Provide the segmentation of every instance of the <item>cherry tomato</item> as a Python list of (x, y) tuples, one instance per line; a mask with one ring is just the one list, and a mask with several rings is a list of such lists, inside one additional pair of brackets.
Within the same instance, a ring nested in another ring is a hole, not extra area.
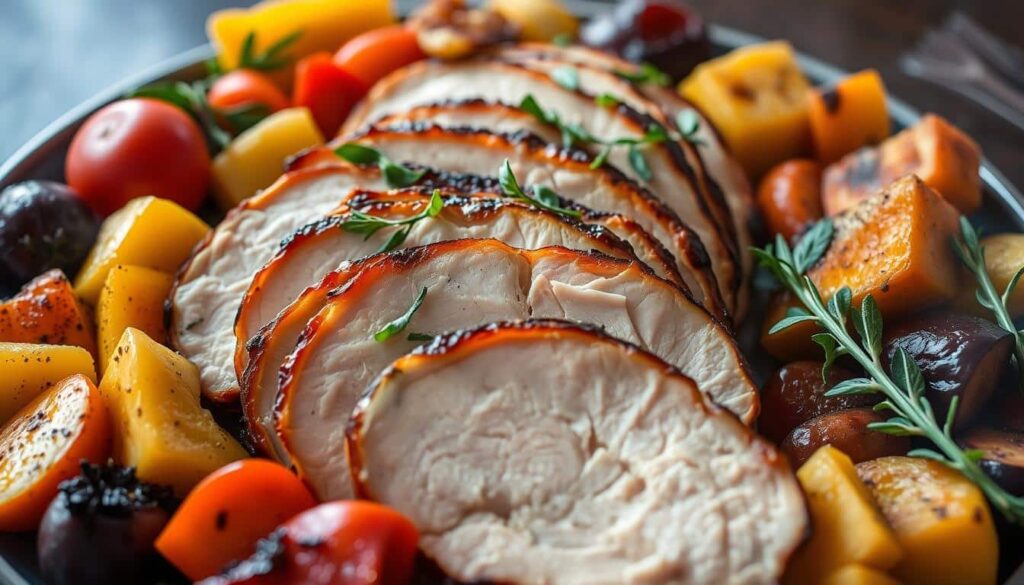
[(285, 95), (268, 77), (255, 71), (244, 69), (239, 69), (227, 73), (216, 80), (208, 92), (207, 99), (211, 106), (221, 109), (229, 109), (241, 106), (260, 105), (273, 112), (286, 108), (289, 104)]
[(210, 158), (203, 133), (190, 116), (172, 104), (150, 99), (134, 98), (116, 102), (101, 109), (87, 120), (72, 140), (65, 163), (65, 174), (68, 185), (86, 200), (94, 210), (105, 217), (123, 206), (130, 200), (147, 194), (174, 201), (191, 210), (197, 210), (206, 193), (210, 175)]
[(365, 83), (333, 62), (330, 53), (317, 53), (300, 60), (296, 67), (296, 76), (293, 97), (294, 105), (307, 107), (324, 136), (330, 137), (336, 134), (353, 107), (365, 93), (367, 88)]
[(343, 45), (334, 56), (335, 63), (364, 82), (368, 88), (388, 74), (404, 66), (426, 58), (419, 45), (416, 32), (400, 24), (368, 31), (353, 38)]
[(232, 463), (210, 474), (192, 490), (156, 541), (155, 546), (160, 553), (192, 580), (198, 580), (218, 573), (231, 562), (244, 559), (254, 552), (256, 543), (279, 525), (295, 515), (316, 505), (316, 501), (296, 475), (279, 464), (263, 459), (249, 459)]
[(257, 547), (258, 552), (223, 575), (203, 580), (200, 585), (406, 585), (411, 577), (419, 539), (417, 530), (409, 520), (396, 511), (375, 503), (363, 501), (338, 501), (324, 504), (300, 514), (275, 531)]
[(760, 183), (757, 196), (757, 201), (771, 236), (779, 234), (791, 242), (808, 227), (823, 217), (823, 211), (821, 197), (821, 166), (815, 161), (798, 159), (785, 162), (771, 169)]

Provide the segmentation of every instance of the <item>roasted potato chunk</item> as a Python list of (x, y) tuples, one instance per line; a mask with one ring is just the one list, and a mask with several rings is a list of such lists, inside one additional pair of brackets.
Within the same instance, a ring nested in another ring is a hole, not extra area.
[(74, 346), (12, 343), (0, 343), (0, 415), (0, 423), (6, 422), (19, 410), (43, 392), (64, 378), (77, 374), (83, 375), (95, 384), (97, 379), (92, 355), (83, 348)]
[(155, 340), (163, 343), (167, 336), (163, 315), (163, 306), (173, 283), (173, 277), (169, 274), (139, 266), (117, 265), (109, 273), (99, 298), (96, 314), (100, 357), (100, 373), (106, 370), (108, 360), (113, 353), (125, 330), (130, 327), (140, 330)]

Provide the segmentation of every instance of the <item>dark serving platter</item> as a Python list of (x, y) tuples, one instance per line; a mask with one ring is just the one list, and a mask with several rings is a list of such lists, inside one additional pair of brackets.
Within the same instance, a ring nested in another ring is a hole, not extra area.
[[(32, 179), (45, 179), (63, 181), (63, 165), (68, 146), (76, 131), (91, 113), (138, 87), (159, 81), (196, 79), (206, 74), (203, 63), (215, 54), (211, 46), (204, 45), (182, 53), (123, 81), (109, 88), (66, 113), (33, 137), (0, 166), (0, 189), (17, 182)], [(1024, 231), (1024, 196), (988, 160), (983, 160), (980, 173), (984, 189), (984, 206), (970, 219), (985, 232), (1010, 231)], [(0, 584), (17, 585), (43, 585), (35, 555), (34, 536), (0, 534)], [(717, 54), (745, 45), (765, 41), (760, 37), (718, 25), (709, 25), (709, 35), (713, 50)], [(846, 72), (802, 53), (798, 58), (805, 75), (815, 84), (830, 84), (845, 76)], [(889, 97), (888, 109), (896, 130), (912, 125), (919, 117), (918, 112), (899, 99)], [(590, 0), (567, 2), (577, 14), (585, 18), (609, 9), (611, 5)], [(750, 350), (756, 347), (756, 334), (760, 319), (750, 318), (740, 337), (740, 342), (749, 357), (754, 357)], [(1001, 574), (1013, 573), (1005, 583), (1009, 585), (1024, 585), (1024, 564), (1015, 570), (1004, 564)], [(754, 367), (763, 376), (766, 372), (763, 360), (752, 359)], [(1003, 557), (1012, 547), (1005, 537), (1000, 544)]]

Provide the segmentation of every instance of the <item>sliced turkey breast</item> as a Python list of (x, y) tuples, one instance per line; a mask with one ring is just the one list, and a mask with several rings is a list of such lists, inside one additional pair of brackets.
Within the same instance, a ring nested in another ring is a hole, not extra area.
[[(329, 168), (308, 169), (287, 174), (259, 195), (243, 202), (209, 233), (180, 271), (170, 297), (170, 335), (175, 348), (199, 367), (204, 395), (214, 401), (227, 402), (237, 399), (239, 389), (234, 366), (235, 340), (233, 328), (236, 314), (253, 275), (278, 249), (281, 242), (295, 230), (319, 218), (337, 206), (344, 196), (355, 188), (386, 189), (386, 184), (376, 169), (360, 168), (340, 162)], [(474, 188), (476, 179), (450, 173), (428, 172), (420, 181), (426, 187)]]
[[(494, 321), (544, 317), (598, 324), (615, 337), (631, 341), (683, 369), (711, 398), (749, 423), (757, 415), (757, 391), (730, 333), (676, 287), (652, 274), (641, 264), (554, 246), (535, 251), (516, 249), (494, 240), (456, 240), (368, 258), (360, 269), (329, 294), (329, 302), (309, 322), (279, 372), (279, 393), (275, 407), (276, 431), (294, 466), (322, 500), (351, 496), (343, 441), (343, 425), (366, 385), (391, 361), (416, 345), (418, 336), (438, 334)], [(405, 314), (410, 315), (403, 328), (388, 339), (379, 336)], [(532, 368), (526, 366), (519, 375), (532, 376)]]
[[(642, 139), (651, 126), (658, 126), (657, 121), (622, 104), (610, 109), (597, 104), (594, 95), (556, 83), (548, 74), (513, 63), (476, 60), (451, 63), (424, 61), (399, 69), (376, 84), (362, 104), (347, 120), (344, 132), (350, 134), (381, 118), (420, 106), (452, 100), (478, 99), (518, 106), (526, 96), (533, 96), (542, 108), (558, 115), (563, 122), (577, 125), (599, 139), (609, 141), (625, 138)], [(699, 177), (676, 141), (668, 141), (639, 147), (651, 173), (646, 177), (630, 160), (630, 148), (612, 148), (608, 161), (632, 178), (646, 185), (696, 231), (709, 252), (723, 292), (733, 289), (739, 281), (738, 265), (739, 255), (735, 240), (730, 237), (731, 223), (719, 224), (712, 209), (713, 198), (703, 190)]]
[[(377, 253), (401, 227), (383, 229), (368, 237), (342, 228), (354, 218), (350, 210), (326, 218), (299, 230), (253, 278), (235, 320), (235, 337), (237, 341), (236, 369), (242, 382), (242, 405), (250, 425), (250, 435), (265, 452), (276, 454), (279, 450), (272, 442), (273, 422), (271, 415), (277, 392), (276, 376), (282, 361), (294, 347), (300, 328), (328, 301), (324, 288), (312, 288), (307, 294), (321, 299), (319, 304), (304, 302), (282, 326), (263, 332), (253, 344), (246, 343), (300, 296), (310, 283), (319, 283), (331, 271), (343, 269), (346, 264)], [(602, 226), (588, 225), (529, 206), (503, 199), (472, 197), (444, 197), (444, 206), (436, 217), (415, 222), (397, 249), (462, 238), (494, 238), (516, 248), (536, 249), (556, 245), (578, 250), (595, 251), (612, 257), (639, 262), (630, 245)], [(429, 205), (430, 197), (411, 191), (362, 193), (354, 206), (361, 213), (393, 221), (416, 217)], [(248, 348), (257, 348), (263, 359), (248, 371)]]
[(396, 360), (372, 385), (351, 419), (347, 440), (358, 494), (399, 510), (418, 527), (422, 551), (458, 582), (573, 584), (775, 584), (808, 526), (802, 493), (783, 456), (729, 414), (705, 399), (694, 382), (657, 357), (593, 328), (552, 321), (495, 324), (442, 337)]
[[(710, 267), (709, 256), (696, 233), (680, 220), (676, 214), (659, 200), (608, 165), (595, 169), (591, 168), (592, 158), (581, 150), (559, 148), (527, 133), (507, 135), (466, 128), (444, 128), (426, 123), (409, 123), (400, 126), (384, 128), (373, 127), (358, 135), (349, 136), (349, 141), (374, 148), (393, 160), (463, 173), (496, 176), (507, 159), (521, 185), (550, 187), (562, 197), (591, 209), (622, 214), (634, 220), (675, 255), (679, 270), (687, 285), (705, 307), (726, 323), (731, 323), (728, 305)], [(308, 152), (292, 161), (294, 169), (332, 163), (338, 159), (328, 148)]]
[[(524, 43), (504, 46), (493, 52), (493, 58), (519, 63), (529, 67), (540, 67), (546, 70), (563, 66), (566, 62), (581, 67), (580, 84), (594, 92), (606, 92), (614, 95), (632, 107), (678, 129), (674, 123), (684, 111), (697, 116), (698, 124), (694, 136), (703, 165), (713, 180), (711, 188), (720, 190), (730, 211), (734, 224), (746, 283), (753, 266), (752, 256), (746, 252), (751, 244), (750, 226), (755, 208), (750, 183), (712, 123), (693, 105), (671, 88), (651, 83), (633, 84), (620, 77), (622, 73), (638, 73), (638, 65), (599, 51), (578, 45), (563, 47), (540, 43)], [(746, 293), (741, 296), (739, 316), (745, 313)], [(603, 71), (606, 75), (599, 77), (590, 74), (586, 68)], [(621, 79), (614, 85), (608, 75)]]

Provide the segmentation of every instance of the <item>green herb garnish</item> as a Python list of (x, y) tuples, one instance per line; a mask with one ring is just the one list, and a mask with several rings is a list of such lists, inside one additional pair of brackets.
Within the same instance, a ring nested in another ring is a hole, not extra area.
[(398, 247), (405, 241), (415, 224), (425, 219), (437, 217), (445, 205), (439, 190), (435, 189), (428, 204), (422, 211), (415, 215), (407, 218), (396, 220), (389, 220), (374, 216), (358, 211), (351, 212), (349, 218), (342, 222), (339, 227), (348, 232), (364, 235), (364, 242), (380, 230), (389, 227), (400, 227), (377, 252), (381, 253), (391, 251)]
[(337, 156), (354, 164), (366, 166), (371, 165), (378, 165), (387, 185), (392, 188), (402, 188), (410, 186), (418, 182), (425, 174), (427, 170), (416, 170), (390, 160), (379, 151), (373, 148), (350, 142), (342, 145), (334, 150)]
[(571, 66), (563, 66), (550, 71), (550, 78), (564, 88), (573, 91), (579, 89), (579, 73), (577, 69)]
[(619, 98), (613, 94), (606, 92), (604, 92), (595, 97), (595, 103), (602, 107), (613, 107), (617, 106), (620, 102)]
[(375, 341), (380, 342), (384, 342), (405, 329), (411, 320), (413, 316), (423, 303), (427, 292), (427, 288), (423, 287), (412, 304), (401, 316), (390, 322), (383, 328), (374, 334)]
[(552, 40), (552, 44), (559, 47), (568, 47), (572, 45), (575, 40), (574, 34), (563, 32), (556, 35)]
[(282, 53), (302, 37), (302, 30), (297, 30), (283, 37), (269, 46), (266, 50), (258, 54), (254, 50), (256, 39), (256, 31), (250, 31), (244, 39), (241, 47), (238, 68), (266, 71), (272, 71), (287, 66), (291, 61), (291, 57)]
[[(232, 121), (228, 115), (232, 110), (218, 110), (210, 105), (206, 96), (213, 77), (189, 83), (181, 81), (156, 83), (132, 91), (125, 97), (144, 97), (167, 102), (180, 108), (193, 117), (204, 131), (211, 149), (215, 153), (226, 147), (233, 138), (233, 134), (227, 131), (218, 124), (218, 116), (223, 116), (230, 121), (234, 129), (234, 123), (239, 120)], [(254, 116), (242, 116), (247, 121), (251, 121)], [(236, 133), (241, 133), (244, 129), (235, 128)]]
[(688, 142), (697, 146), (702, 146), (706, 143), (696, 135), (700, 128), (701, 119), (695, 110), (687, 109), (679, 112), (676, 117), (676, 122), (682, 138)]
[(532, 196), (524, 192), (520, 186), (512, 170), (509, 160), (506, 159), (499, 171), (499, 181), (503, 194), (507, 197), (525, 201), (536, 207), (565, 216), (575, 218), (581, 218), (581, 211), (563, 208), (559, 196), (549, 188), (541, 186), (534, 186)]
[(519, 108), (541, 122), (555, 127), (561, 132), (563, 147), (568, 148), (578, 144), (586, 144), (598, 142), (597, 138), (590, 134), (579, 125), (566, 123), (554, 112), (544, 110), (535, 99), (532, 94), (527, 94), (519, 104)]
[(407, 334), (407, 341), (431, 341), (436, 337), (433, 335), (421, 333), (414, 332)]
[[(953, 438), (952, 429), (958, 404), (957, 397), (952, 400), (945, 420), (940, 424), (925, 394), (925, 383), (918, 366), (904, 348), (897, 348), (887, 373), (882, 364), (882, 316), (873, 298), (867, 295), (859, 308), (851, 307), (852, 292), (844, 286), (826, 302), (806, 271), (822, 257), (830, 245), (833, 233), (831, 221), (826, 219), (816, 224), (792, 250), (783, 237), (777, 237), (775, 243), (753, 251), (760, 264), (770, 271), (801, 304), (802, 308), (792, 308), (787, 317), (772, 327), (773, 333), (802, 322), (810, 322), (825, 330), (811, 338), (826, 351), (826, 363), (823, 375), (838, 356), (848, 355), (863, 367), (868, 377), (843, 381), (826, 392), (826, 396), (880, 394), (884, 399), (875, 406), (877, 412), (889, 411), (893, 416), (884, 422), (870, 423), (868, 429), (893, 435), (919, 437), (929, 440), (935, 448), (916, 448), (907, 455), (938, 461), (960, 472), (979, 487), (996, 509), (1012, 522), (1024, 525), (1024, 499), (1006, 492), (978, 466), (980, 452), (962, 449)], [(846, 328), (850, 320), (860, 342)]]
[(667, 86), (671, 84), (672, 80), (670, 76), (653, 65), (649, 63), (644, 63), (639, 66), (639, 69), (635, 71), (615, 70), (615, 73), (618, 77), (636, 84), (640, 84), (649, 83), (660, 86)]
[(999, 326), (1012, 334), (1015, 339), (1015, 357), (1020, 375), (1020, 383), (1024, 388), (1024, 333), (1017, 329), (1007, 306), (1009, 299), (1024, 273), (1024, 266), (1020, 267), (1011, 279), (1002, 294), (997, 291), (986, 268), (984, 247), (980, 245), (976, 231), (967, 219), (961, 216), (960, 220), (961, 238), (954, 241), (954, 249), (962, 261), (974, 275), (977, 281), (976, 298), (981, 305), (993, 313)]

